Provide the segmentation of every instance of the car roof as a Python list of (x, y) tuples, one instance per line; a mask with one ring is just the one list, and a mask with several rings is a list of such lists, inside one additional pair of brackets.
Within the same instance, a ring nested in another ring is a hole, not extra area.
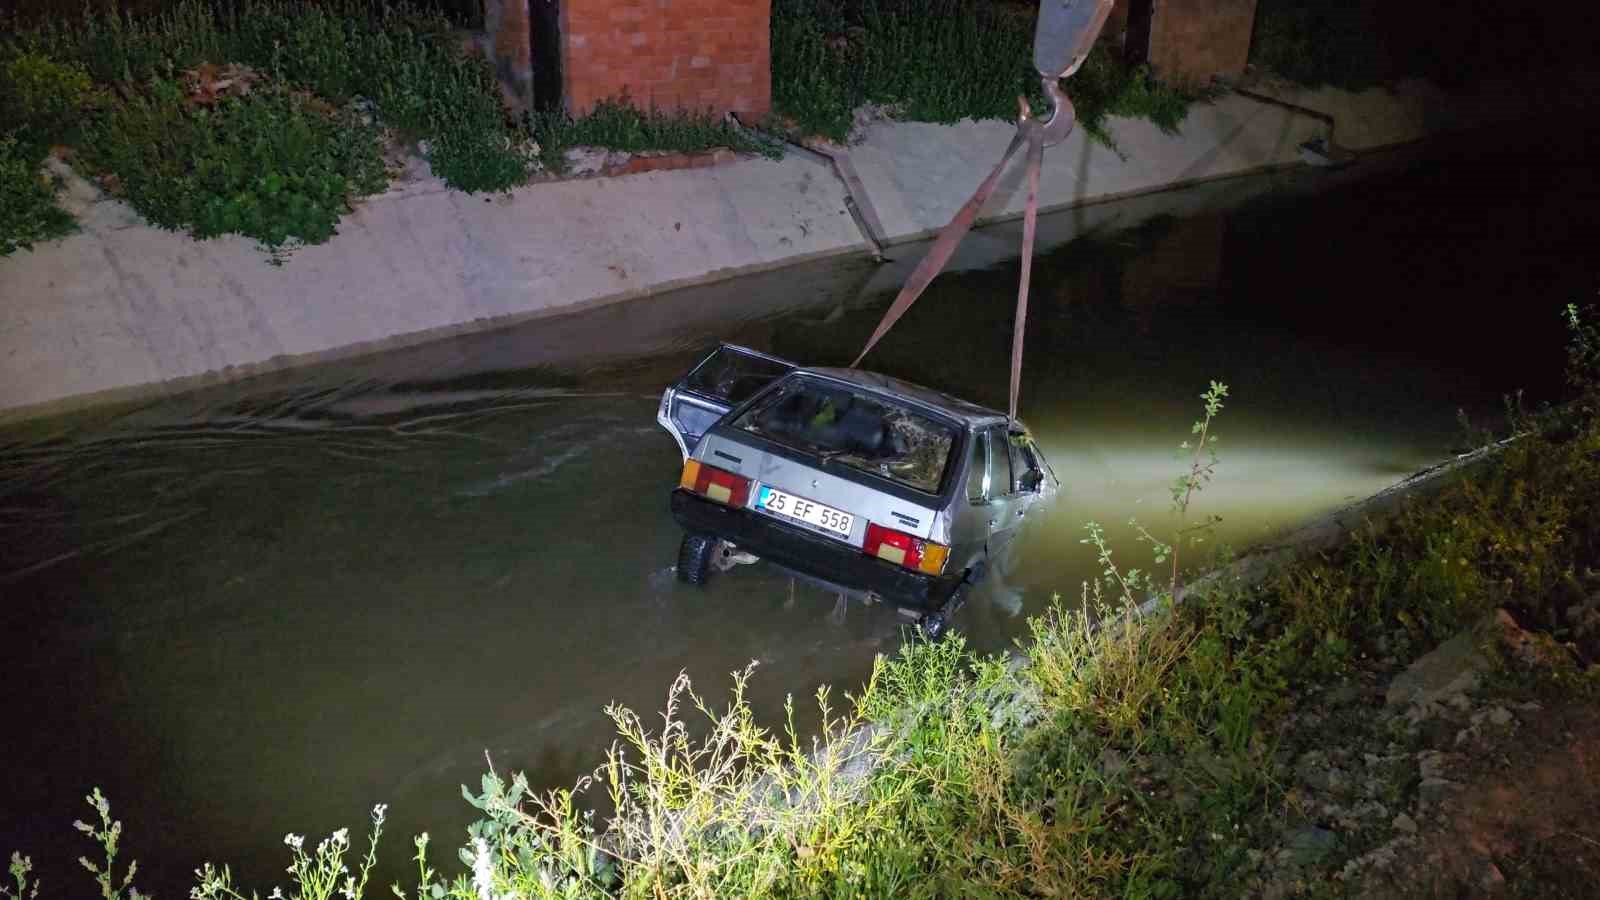
[(818, 375), (894, 396), (906, 398), (939, 411), (961, 422), (964, 426), (973, 427), (1009, 422), (1006, 414), (899, 378), (861, 370), (830, 367), (797, 367), (796, 371)]

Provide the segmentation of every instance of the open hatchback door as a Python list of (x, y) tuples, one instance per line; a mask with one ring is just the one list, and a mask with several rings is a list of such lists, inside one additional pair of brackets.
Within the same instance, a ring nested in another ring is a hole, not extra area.
[(658, 411), (657, 422), (673, 436), (684, 459), (688, 459), (704, 434), (731, 409), (753, 396), (773, 381), (796, 369), (793, 363), (737, 345), (723, 344), (702, 360), (683, 378), (664, 392)]

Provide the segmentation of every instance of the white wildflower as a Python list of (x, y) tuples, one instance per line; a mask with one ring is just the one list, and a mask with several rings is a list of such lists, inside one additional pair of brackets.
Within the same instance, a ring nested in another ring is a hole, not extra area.
[(379, 803), (374, 806), (372, 813), (372, 819), (375, 825), (381, 825), (385, 820), (387, 809), (387, 804)]
[(285, 835), (284, 843), (298, 853), (303, 849), (304, 836), (291, 833)]
[(482, 838), (474, 838), (475, 855), (473, 863), (473, 884), (480, 900), (494, 900), (493, 891), (493, 864), (486, 841)]
[(348, 828), (341, 828), (333, 833), (332, 838), (335, 846), (348, 846)]
[(285, 896), (282, 892), (281, 887), (275, 886), (269, 896), (268, 900), (285, 900)]
[(343, 886), (339, 892), (348, 900), (355, 900), (355, 883), (353, 877), (347, 877)]

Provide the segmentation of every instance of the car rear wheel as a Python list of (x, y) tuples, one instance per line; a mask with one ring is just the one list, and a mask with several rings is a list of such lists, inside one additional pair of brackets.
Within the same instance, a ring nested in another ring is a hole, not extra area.
[(713, 562), (719, 541), (709, 535), (694, 533), (686, 533), (680, 546), (676, 570), (679, 580), (689, 584), (700, 585), (706, 584), (712, 572)]
[(918, 621), (918, 627), (924, 638), (931, 642), (939, 641), (949, 629), (950, 622), (956, 612), (964, 605), (967, 589), (967, 585), (961, 584), (937, 610), (924, 614)]

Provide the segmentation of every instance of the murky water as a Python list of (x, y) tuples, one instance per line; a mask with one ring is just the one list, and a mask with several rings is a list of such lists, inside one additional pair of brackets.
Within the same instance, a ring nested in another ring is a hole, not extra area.
[[(227, 861), (264, 892), (281, 876), (281, 835), (360, 824), (375, 801), (392, 808), (384, 877), (399, 876), (411, 833), (430, 828), (446, 865), (471, 814), (456, 788), (493, 765), (562, 784), (596, 764), (610, 734), (601, 708), (612, 701), (652, 710), (679, 669), (713, 692), (750, 659), (761, 661), (753, 697), (765, 712), (824, 683), (848, 689), (901, 640), (901, 618), (885, 608), (849, 607), (759, 567), (743, 567), (700, 591), (676, 583), (671, 568), (679, 535), (665, 508), (680, 460), (652, 419), (658, 392), (720, 338), (816, 363), (848, 361), (920, 250), (900, 247), (893, 267), (838, 260), (400, 352), (0, 432), (0, 622), (4, 627), (5, 766), (0, 767), (0, 850), (29, 849), (56, 889), (77, 879), (79, 797), (98, 784), (112, 797), (149, 888), (180, 897), (201, 860)], [(1146, 562), (1125, 523), (1131, 515), (1170, 530), (1167, 490), (1206, 382), (1223, 379), (1233, 391), (1220, 423), (1222, 464), (1194, 513), (1223, 517), (1215, 541), (1241, 545), (1390, 484), (1457, 446), (1457, 408), (1489, 417), (1507, 388), (1550, 397), (1560, 372), (1558, 304), (1593, 293), (1594, 178), (1582, 146), (1533, 170), (1481, 146), (1447, 158), (1390, 156), (1357, 173), (1293, 173), (1078, 210), (1043, 222), (1021, 408), (1066, 485), (1066, 500), (1028, 532), (1018, 573), (965, 608), (956, 622), (981, 649), (1005, 648), (1056, 592), (1072, 597), (1094, 570), (1080, 539), (1085, 520), (1107, 523), (1123, 559)], [(1003, 407), (1015, 276), (1016, 226), (983, 231), (871, 359), (872, 367)]]

